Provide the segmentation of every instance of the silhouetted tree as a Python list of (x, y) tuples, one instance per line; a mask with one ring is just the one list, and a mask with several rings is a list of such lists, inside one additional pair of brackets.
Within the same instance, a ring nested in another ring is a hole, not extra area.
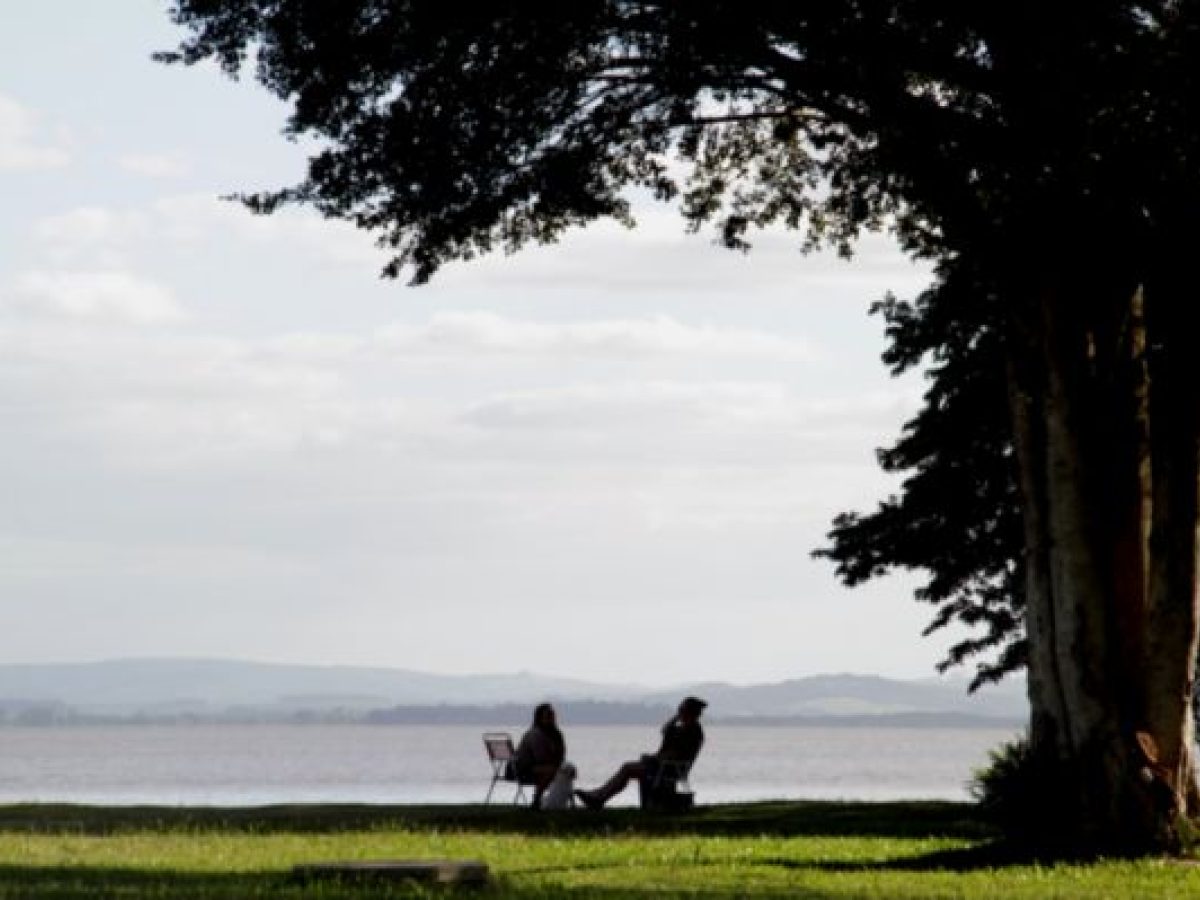
[[(262, 84), (293, 105), (287, 131), (320, 142), (301, 184), (244, 198), (261, 213), (300, 202), (373, 231), (396, 253), (386, 272), (425, 281), (445, 261), (555, 238), (567, 228), (601, 217), (629, 218), (623, 190), (639, 186), (664, 199), (678, 197), (689, 223), (716, 222), (727, 246), (744, 246), (749, 228), (778, 222), (846, 248), (861, 229), (891, 223), (906, 250), (951, 267), (966, 266), (984, 297), (995, 299), (988, 327), (1003, 357), (1020, 496), (1032, 749), (1064, 772), (1064, 830), (1089, 845), (1133, 849), (1174, 844), (1179, 818), (1197, 807), (1189, 705), (1197, 638), (1197, 536), (1200, 511), (1200, 355), (1194, 351), (1190, 254), (1197, 241), (1200, 5), (1180, 2), (937, 0), (738, 0), (498, 2), (477, 7), (411, 0), (175, 0), (172, 16), (191, 33), (167, 61), (215, 60), (231, 75), (251, 61)], [(955, 302), (945, 315), (978, 326), (979, 309)]]
[(921, 410), (907, 423), (895, 444), (877, 454), (884, 471), (905, 476), (899, 490), (870, 513), (842, 513), (834, 519), (829, 546), (815, 551), (814, 556), (834, 561), (841, 580), (851, 587), (898, 569), (923, 571), (928, 579), (916, 592), (916, 599), (937, 609), (924, 634), (931, 634), (954, 623), (967, 626), (969, 634), (952, 645), (939, 670), (971, 662), (977, 664), (970, 690), (1025, 668), (1027, 655), (1024, 621), (1024, 578), (1017, 470), (1010, 431), (1004, 349), (994, 324), (971, 323), (964, 311), (981, 307), (987, 289), (964, 274), (942, 270), (935, 284), (912, 304), (889, 297), (871, 308), (885, 319), (888, 346), (882, 358), (896, 376), (923, 365), (929, 383)]

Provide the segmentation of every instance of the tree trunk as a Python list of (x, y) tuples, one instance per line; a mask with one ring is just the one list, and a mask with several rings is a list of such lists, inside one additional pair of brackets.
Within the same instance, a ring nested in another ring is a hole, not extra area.
[[(1040, 757), (1057, 755), (1058, 729), (1068, 720), (1055, 651), (1055, 630), (1053, 596), (1050, 581), (1050, 543), (1046, 514), (1047, 508), (1045, 469), (1039, 464), (1044, 455), (1045, 439), (1044, 393), (1041, 385), (1040, 368), (1029, 353), (1009, 352), (1007, 364), (1010, 410), (1017, 458), (1024, 527), (1025, 623), (1028, 647), (1027, 681), (1031, 713), (1030, 739), (1034, 753)], [(1028, 349), (1033, 343), (1033, 337), (1018, 319), (1009, 335), (1009, 348)]]
[(1169, 334), (1176, 343), (1189, 332), (1156, 308), (1149, 327), (1143, 317), (1143, 294), (1133, 283), (1112, 278), (1067, 286), (1050, 281), (1010, 329), (1013, 431), (1018, 455), (1026, 540), (1031, 745), (1036, 757), (1055, 771), (1054, 810), (1038, 810), (1059, 836), (1089, 849), (1140, 850), (1174, 846), (1178, 839), (1177, 823), (1195, 792), (1190, 705), (1196, 648), (1197, 513), (1200, 508), (1200, 411), (1192, 387), (1200, 383), (1193, 353), (1146, 353), (1146, 334)]
[(1195, 322), (1185, 301), (1188, 278), (1172, 278), (1172, 269), (1163, 265), (1147, 288), (1151, 415), (1153, 460), (1153, 504), (1144, 698), (1147, 730), (1158, 746), (1157, 774), (1170, 796), (1162, 799), (1178, 812), (1198, 813), (1192, 703), (1198, 640), (1197, 561), (1200, 550), (1200, 360), (1194, 346)]

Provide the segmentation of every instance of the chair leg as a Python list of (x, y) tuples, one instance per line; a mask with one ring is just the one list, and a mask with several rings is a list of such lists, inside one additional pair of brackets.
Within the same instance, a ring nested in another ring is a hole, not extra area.
[(484, 801), (484, 805), (489, 805), (497, 782), (497, 777), (493, 776), (486, 796)]

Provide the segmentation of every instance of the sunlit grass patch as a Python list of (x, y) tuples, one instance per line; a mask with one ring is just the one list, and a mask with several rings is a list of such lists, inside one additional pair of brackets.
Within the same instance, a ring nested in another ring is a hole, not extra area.
[(493, 880), (479, 897), (812, 897), (821, 898), (1178, 897), (1200, 892), (1200, 870), (1159, 860), (1046, 864), (1004, 856), (966, 805), (919, 804), (774, 803), (711, 807), (683, 817), (653, 817), (632, 810), (544, 815), (510, 808), (448, 807), (275, 807), (259, 810), (138, 809), (70, 807), (0, 807), (0, 898), (122, 897), (131, 900), (163, 897), (360, 898), (427, 895), (438, 891), (426, 886), (328, 882), (299, 883), (290, 876), (294, 865), (321, 861), (451, 857), (486, 861)]

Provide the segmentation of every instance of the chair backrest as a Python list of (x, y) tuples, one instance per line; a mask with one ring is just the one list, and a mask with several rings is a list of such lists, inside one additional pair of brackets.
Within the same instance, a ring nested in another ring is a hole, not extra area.
[(512, 760), (515, 756), (515, 751), (511, 736), (507, 733), (494, 732), (483, 734), (483, 740), (489, 759), (493, 762), (506, 762)]

